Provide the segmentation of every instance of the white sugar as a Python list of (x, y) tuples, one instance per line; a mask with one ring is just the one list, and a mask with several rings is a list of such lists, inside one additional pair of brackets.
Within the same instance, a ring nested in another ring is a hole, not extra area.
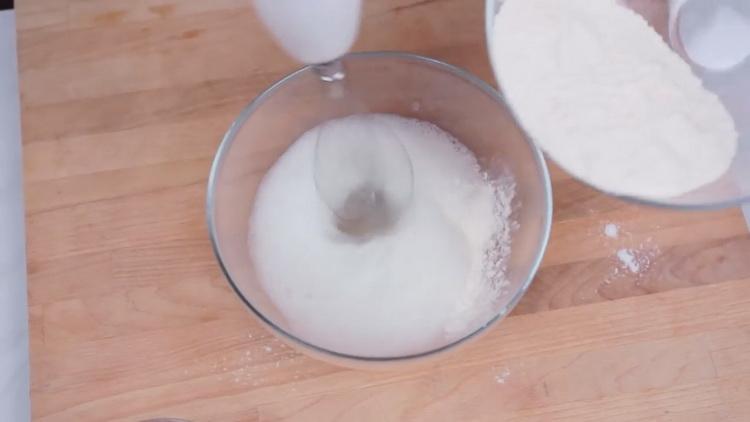
[(313, 181), (313, 159), (317, 136), (315, 128), (302, 135), (279, 159), (268, 172), (258, 189), (249, 238), (254, 264), (269, 296), (288, 322), (292, 333), (314, 344), (339, 352), (370, 356), (390, 356), (422, 352), (459, 338), (486, 323), (497, 309), (496, 301), (506, 283), (505, 265), (510, 252), (510, 206), (515, 188), (510, 179), (489, 180), (483, 175), (473, 154), (450, 135), (430, 123), (388, 115), (357, 115), (344, 118), (361, 125), (388, 125), (399, 137), (412, 161), (414, 179), (413, 202), (392, 230), (361, 242), (342, 238), (331, 212), (319, 198)]

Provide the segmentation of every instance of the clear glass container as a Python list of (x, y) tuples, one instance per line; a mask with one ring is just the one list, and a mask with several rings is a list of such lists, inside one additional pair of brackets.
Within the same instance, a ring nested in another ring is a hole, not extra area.
[[(551, 222), (551, 187), (543, 156), (521, 131), (501, 99), (491, 87), (461, 69), (430, 59), (409, 54), (376, 52), (346, 55), (342, 60), (346, 78), (324, 82), (315, 67), (309, 66), (296, 71), (270, 87), (246, 107), (227, 132), (216, 155), (210, 174), (207, 198), (207, 219), (214, 250), (228, 281), (247, 307), (277, 334), (319, 357), (349, 366), (363, 363), (408, 361), (436, 354), (475, 336), (510, 312), (529, 286), (540, 262), (548, 240)], [(302, 133), (328, 119), (366, 112), (391, 113), (432, 122), (453, 135), (474, 152), (484, 168), (491, 172), (511, 172), (517, 185), (512, 218), (519, 224), (512, 236), (512, 248), (507, 274), (510, 285), (507, 293), (498, 301), (495, 314), (480, 328), (451, 343), (436, 343), (426, 350), (407, 356), (355, 356), (320, 347), (315, 340), (294, 331), (266, 293), (257, 277), (248, 244), (248, 234), (255, 193), (264, 175), (277, 159)]]
[[(734, 7), (736, 14), (750, 18), (750, 3), (743, 0), (655, 0), (651, 1), (617, 0), (622, 4), (643, 16), (648, 22), (692, 68), (694, 73), (700, 78), (707, 89), (717, 94), (732, 116), (739, 135), (738, 150), (730, 168), (720, 179), (680, 196), (668, 198), (648, 198), (610, 194), (632, 202), (677, 209), (715, 209), (735, 206), (750, 201), (750, 58), (726, 70), (708, 69), (691, 59), (683, 44), (683, 35), (693, 32), (697, 14), (706, 13), (703, 9), (717, 10), (721, 7)], [(493, 30), (495, 18), (505, 0), (485, 0), (485, 31), (489, 57), (494, 70), (498, 68), (493, 58)], [(732, 42), (750, 43), (750, 38)], [(693, 10), (700, 6), (701, 10)]]

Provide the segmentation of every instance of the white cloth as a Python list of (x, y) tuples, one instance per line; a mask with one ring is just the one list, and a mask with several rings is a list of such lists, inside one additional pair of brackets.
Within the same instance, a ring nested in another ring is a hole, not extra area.
[(12, 10), (0, 11), (0, 421), (24, 422), (30, 420), (27, 290), (26, 283), (24, 215), (22, 188), (22, 172), (19, 95), (18, 90), (15, 15)]

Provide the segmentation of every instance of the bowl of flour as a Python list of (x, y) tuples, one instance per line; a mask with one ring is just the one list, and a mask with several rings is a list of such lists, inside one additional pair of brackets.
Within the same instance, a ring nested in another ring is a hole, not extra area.
[[(732, 0), (702, 1), (556, 0), (486, 0), (486, 31), (489, 54), (500, 90), (522, 127), (544, 152), (571, 175), (601, 191), (636, 202), (685, 209), (730, 207), (750, 199), (750, 61), (732, 53), (750, 48), (745, 34), (750, 28), (746, 3)], [(732, 58), (731, 66), (710, 66), (705, 57)], [(710, 4), (709, 10), (693, 11), (692, 4)]]
[[(228, 281), (246, 306), (277, 335), (316, 356), (346, 365), (409, 361), (436, 355), (477, 336), (510, 312), (531, 283), (546, 247), (551, 223), (551, 189), (545, 162), (539, 150), (529, 141), (495, 91), (463, 70), (431, 59), (404, 53), (359, 53), (343, 58), (344, 79), (323, 82), (313, 67), (306, 67), (284, 78), (259, 95), (239, 116), (224, 137), (211, 169), (207, 198), (207, 218), (214, 250)], [(375, 229), (350, 230), (328, 199), (362, 197), (356, 185), (379, 178), (388, 181), (388, 189), (364, 196), (374, 204), (388, 200), (389, 191), (398, 193), (398, 210)], [(326, 189), (320, 185), (320, 153), (323, 139), (333, 143), (333, 156), (325, 165)], [(372, 149), (379, 145), (398, 145), (397, 149)]]

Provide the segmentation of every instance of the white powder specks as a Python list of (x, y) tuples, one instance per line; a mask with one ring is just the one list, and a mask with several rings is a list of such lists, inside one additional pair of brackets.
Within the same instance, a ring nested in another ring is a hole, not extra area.
[(606, 223), (603, 229), (603, 233), (609, 238), (617, 238), (619, 234), (619, 227), (617, 224), (611, 223)]
[(632, 251), (628, 249), (618, 249), (617, 254), (616, 254), (622, 265), (628, 269), (632, 273), (638, 273), (640, 268), (638, 262), (634, 256)]
[(498, 384), (505, 384), (507, 381), (511, 373), (509, 369), (507, 367), (503, 368), (494, 374), (494, 381)]
[(621, 223), (611, 221), (603, 224), (599, 230), (602, 238), (602, 247), (609, 249), (612, 255), (610, 259), (613, 263), (601, 284), (607, 287), (616, 281), (625, 280), (639, 284), (652, 267), (661, 250), (652, 237), (641, 239), (634, 238), (633, 234), (626, 230)]
[[(248, 386), (260, 386), (279, 375), (274, 375), (275, 368), (279, 368), (283, 365), (292, 364), (303, 356), (293, 351), (278, 339), (271, 337), (263, 338), (256, 334), (254, 342), (248, 342), (243, 350), (238, 350), (216, 358), (211, 366), (211, 372), (217, 375), (217, 380), (230, 380), (237, 384)], [(256, 343), (263, 341), (262, 345)]]
[[(657, 245), (656, 246), (650, 238), (645, 241), (640, 243), (633, 247), (627, 248), (621, 248), (617, 250), (616, 255), (619, 261), (620, 267), (624, 270), (629, 271), (630, 275), (635, 275), (639, 277), (651, 268), (654, 260), (660, 251)], [(614, 268), (613, 275), (618, 273), (617, 268)]]

